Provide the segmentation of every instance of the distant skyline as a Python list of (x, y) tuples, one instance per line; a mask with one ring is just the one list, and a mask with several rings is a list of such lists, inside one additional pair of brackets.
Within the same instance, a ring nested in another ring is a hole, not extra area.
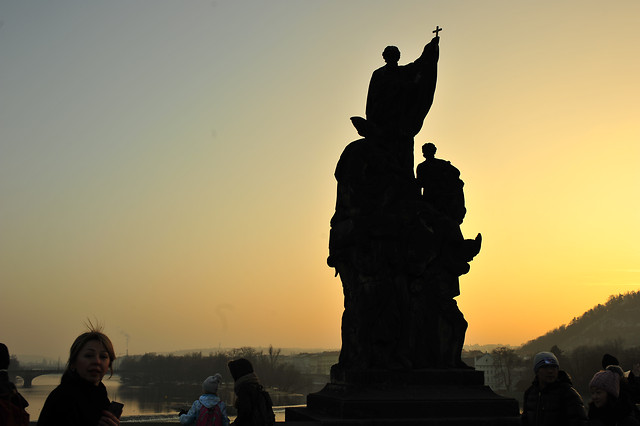
[(640, 289), (640, 167), (640, 55), (640, 1), (624, 0), (606, 3), (589, 0), (558, 2), (387, 0), (320, 1), (137, 0), (29, 2), (12, 0), (0, 2), (0, 336), (14, 354), (38, 354), (63, 359), (88, 318), (103, 323), (119, 354), (152, 352), (211, 347), (262, 347), (339, 348), (343, 298), (340, 280), (327, 265), (329, 222), (334, 210), (336, 183), (332, 173), (345, 145), (359, 138), (348, 117), (363, 114), (370, 74), (384, 63), (380, 54), (386, 45), (399, 46), (402, 65), (416, 59), (438, 25), (442, 29), (438, 81), (433, 105), (414, 144), (415, 164), (421, 162), (420, 146), (429, 140), (439, 147), (436, 156), (450, 161), (462, 172), (467, 211), (462, 230), (467, 239), (483, 234), (483, 248), (460, 281), (459, 307), (469, 324), (466, 344), (521, 344), (566, 323), (612, 295)]
[[(179, 355), (183, 355), (200, 352), (204, 354), (215, 353), (219, 351), (228, 351), (241, 348), (243, 346), (231, 347), (216, 347), (208, 346), (206, 347), (196, 347), (176, 349), (154, 353)], [(274, 346), (274, 349), (281, 350), (283, 355), (288, 355), (302, 353), (311, 353), (329, 351), (340, 351), (340, 347), (278, 347)], [(501, 343), (495, 343), (473, 344), (465, 343), (464, 349), (469, 351), (478, 350), (489, 351), (497, 347), (505, 347), (518, 348), (529, 341), (516, 345)], [(56, 359), (48, 357), (43, 358), (41, 354), (17, 354), (13, 353), (10, 355), (20, 357), (19, 361), (23, 363), (40, 363), (44, 359), (48, 362), (54, 362)], [(143, 355), (150, 352), (134, 353), (128, 353), (128, 347), (124, 346), (122, 353), (116, 353), (120, 357), (127, 355)], [(269, 350), (269, 346), (250, 346), (255, 349), (267, 353)], [(568, 326), (570, 322), (551, 328), (548, 332), (555, 330), (563, 326)], [(534, 340), (547, 334), (547, 331), (539, 336), (536, 336), (529, 340)], [(59, 356), (58, 361), (64, 363), (67, 358)], [(574, 319), (582, 316), (586, 313), (584, 312), (579, 315), (576, 315)], [(607, 301), (603, 301), (600, 305), (605, 305)]]

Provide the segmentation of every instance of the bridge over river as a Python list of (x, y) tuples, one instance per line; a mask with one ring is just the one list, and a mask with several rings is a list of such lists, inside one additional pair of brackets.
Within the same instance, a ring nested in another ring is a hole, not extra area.
[(32, 387), (32, 383), (33, 379), (39, 376), (51, 374), (62, 374), (64, 370), (61, 368), (44, 369), (46, 368), (39, 369), (35, 368), (31, 369), (20, 368), (22, 369), (9, 370), (8, 374), (9, 376), (9, 380), (15, 383), (16, 381), (16, 377), (19, 377), (23, 379), (23, 383), (22, 387), (28, 388)]

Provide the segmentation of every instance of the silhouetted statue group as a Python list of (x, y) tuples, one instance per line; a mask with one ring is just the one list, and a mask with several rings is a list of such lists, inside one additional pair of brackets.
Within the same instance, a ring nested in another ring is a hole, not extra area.
[(373, 72), (367, 96), (366, 117), (351, 117), (352, 124), (363, 138), (349, 144), (340, 157), (334, 173), (338, 183), (335, 213), (331, 220), (328, 264), (340, 275), (344, 293), (344, 311), (342, 321), (342, 347), (337, 368), (345, 370), (450, 368), (464, 368), (461, 355), (467, 324), (454, 299), (459, 293), (459, 276), (469, 271), (468, 263), (480, 251), (481, 237), (465, 241), (460, 228), (466, 212), (460, 172), (447, 161), (435, 158), (436, 146), (430, 143), (423, 145), (425, 161), (417, 167), (417, 180), (413, 170), (413, 143), (433, 102), (436, 84), (440, 29), (436, 27), (436, 36), (425, 47), (420, 57), (409, 65), (399, 66), (400, 51), (393, 45), (383, 50), (384, 66)]

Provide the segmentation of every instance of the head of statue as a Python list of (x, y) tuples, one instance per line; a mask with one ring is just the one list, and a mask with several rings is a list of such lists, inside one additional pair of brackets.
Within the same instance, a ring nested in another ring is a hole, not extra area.
[(428, 142), (430, 143), (425, 143), (422, 147), (423, 157), (428, 158), (434, 157), (437, 150), (436, 146), (432, 143)]
[(387, 46), (384, 50), (382, 54), (383, 58), (384, 59), (386, 63), (397, 64), (400, 58), (400, 53), (399, 49), (395, 46)]

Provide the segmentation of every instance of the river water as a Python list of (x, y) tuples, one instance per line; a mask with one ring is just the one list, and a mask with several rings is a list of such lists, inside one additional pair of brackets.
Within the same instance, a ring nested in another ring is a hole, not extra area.
[[(148, 421), (177, 422), (177, 414), (180, 409), (188, 410), (193, 402), (201, 393), (200, 385), (195, 384), (183, 385), (143, 386), (126, 386), (120, 383), (120, 378), (116, 375), (110, 378), (106, 377), (103, 381), (107, 389), (109, 398), (125, 404), (121, 421)], [(38, 376), (34, 379), (31, 388), (22, 388), (18, 382), (18, 390), (30, 404), (27, 408), (31, 421), (36, 421), (48, 395), (60, 382), (60, 374)], [(306, 399), (304, 395), (281, 395), (270, 392), (274, 403), (274, 410), (277, 421), (284, 421), (284, 410), (286, 406), (296, 406), (304, 404)], [(231, 384), (220, 389), (219, 394), (222, 400), (230, 406), (233, 402), (233, 392)], [(230, 421), (236, 417), (231, 414), (233, 408), (229, 407)]]

